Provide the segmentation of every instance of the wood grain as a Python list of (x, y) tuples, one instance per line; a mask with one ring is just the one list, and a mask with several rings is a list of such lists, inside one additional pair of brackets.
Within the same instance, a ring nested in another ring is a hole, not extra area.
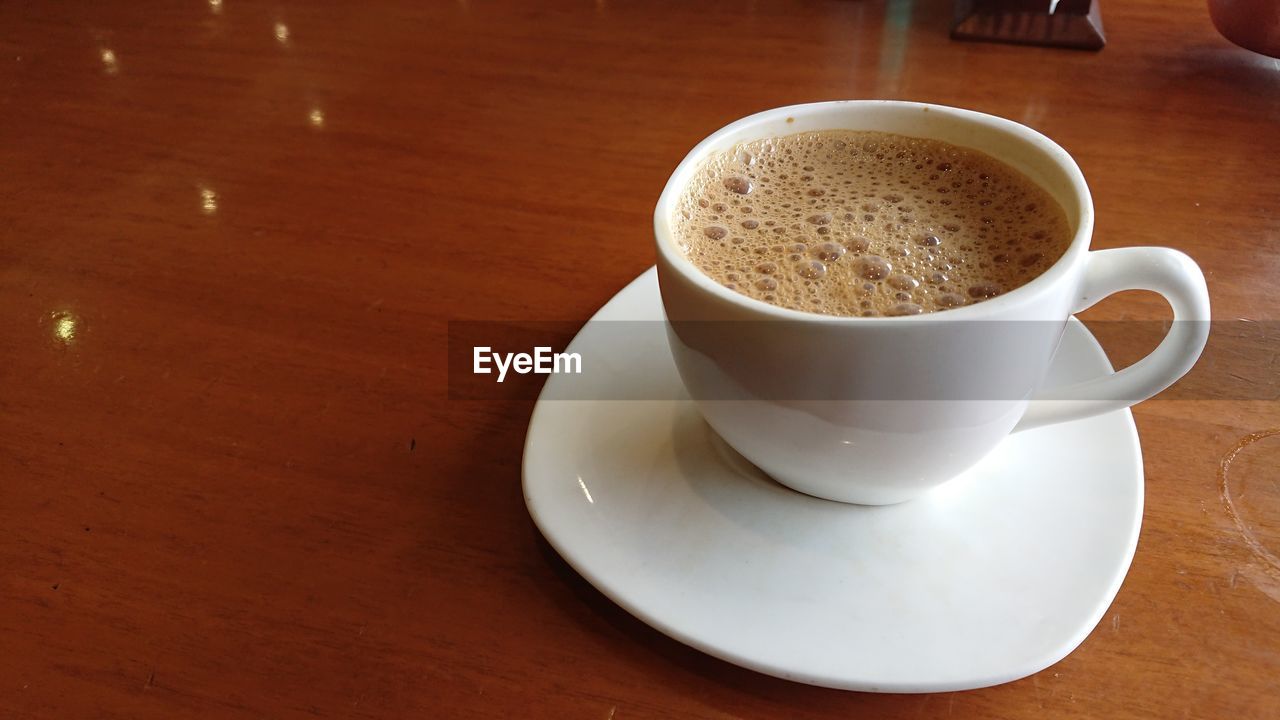
[[(774, 2), (275, 2), (224, 2), (0, 4), (0, 710), (3, 718), (352, 718), (1107, 717), (1273, 718), (1280, 715), (1280, 583), (1226, 511), (1219, 469), (1243, 436), (1280, 426), (1280, 405), (1266, 398), (1152, 400), (1135, 411), (1145, 450), (1148, 494), (1144, 528), (1131, 574), (1105, 619), (1077, 651), (1042, 674), (987, 690), (932, 696), (878, 696), (823, 690), (757, 675), (692, 651), (639, 623), (593, 590), (542, 543), (523, 506), (518, 468), (530, 403), (447, 400), (444, 338), (448, 320), (582, 320), (653, 261), (649, 213), (667, 174), (695, 142), (730, 120), (770, 106), (832, 98), (899, 98), (964, 106), (1026, 122), (1056, 139), (1080, 161), (1098, 204), (1096, 247), (1159, 243), (1187, 250), (1207, 272), (1217, 318), (1270, 321), (1280, 309), (1280, 63), (1235, 47), (1216, 33), (1201, 0), (1105, 2), (1108, 47), (1098, 54), (948, 41), (949, 2)], [(1260, 440), (1248, 452), (1250, 518), (1262, 530), (1279, 511), (1273, 447)], [(1113, 299), (1089, 314), (1094, 319), (1163, 318), (1163, 303), (1139, 294)]]

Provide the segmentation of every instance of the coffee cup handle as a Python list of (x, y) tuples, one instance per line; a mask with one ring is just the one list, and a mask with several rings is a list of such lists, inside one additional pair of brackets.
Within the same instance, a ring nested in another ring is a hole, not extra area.
[(1133, 247), (1089, 252), (1079, 297), (1073, 312), (1083, 311), (1109, 295), (1126, 290), (1149, 290), (1161, 294), (1173, 309), (1174, 321), (1165, 337), (1151, 353), (1127, 368), (1093, 379), (1066, 386), (1046, 389), (1033, 397), (1026, 413), (1015, 428), (1015, 432), (1050, 424), (1083, 418), (1125, 408), (1149, 398), (1170, 386), (1189, 371), (1201, 354), (1209, 334), (1210, 304), (1204, 275), (1193, 260), (1182, 252), (1163, 247)]

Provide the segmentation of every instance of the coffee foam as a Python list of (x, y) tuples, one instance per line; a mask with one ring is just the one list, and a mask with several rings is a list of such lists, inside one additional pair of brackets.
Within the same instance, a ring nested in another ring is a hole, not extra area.
[(1072, 235), (1063, 209), (1041, 188), (1014, 169), (982, 153), (938, 141), (883, 133), (835, 130), (792, 135), (743, 144), (702, 164), (682, 196), (673, 218), (678, 248), (708, 276), (741, 294), (791, 309), (843, 316), (909, 315), (960, 307), (1003, 294), (1039, 276), (1065, 252)]

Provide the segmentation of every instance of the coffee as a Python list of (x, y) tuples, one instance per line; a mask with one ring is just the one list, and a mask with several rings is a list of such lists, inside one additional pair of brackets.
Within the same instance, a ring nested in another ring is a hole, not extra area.
[(877, 132), (827, 130), (745, 143), (706, 162), (686, 188), (673, 220), (680, 250), (706, 275), (736, 292), (785, 308), (841, 316), (911, 315), (973, 304), (1015, 289), (1041, 274), (1064, 254), (1072, 235), (1064, 211), (1049, 194), (1018, 171), (981, 152), (938, 141)]

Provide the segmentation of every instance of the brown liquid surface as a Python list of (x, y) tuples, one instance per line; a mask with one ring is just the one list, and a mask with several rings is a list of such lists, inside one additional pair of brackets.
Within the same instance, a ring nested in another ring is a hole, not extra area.
[(705, 274), (736, 292), (786, 308), (843, 316), (905, 315), (944, 310), (978, 302), (1015, 289), (1041, 274), (1063, 254), (1072, 237), (1064, 211), (1045, 191), (1016, 170), (980, 152), (937, 141), (883, 133), (835, 130), (799, 134), (747, 143), (707, 161), (686, 189), (673, 220), (679, 247)]

